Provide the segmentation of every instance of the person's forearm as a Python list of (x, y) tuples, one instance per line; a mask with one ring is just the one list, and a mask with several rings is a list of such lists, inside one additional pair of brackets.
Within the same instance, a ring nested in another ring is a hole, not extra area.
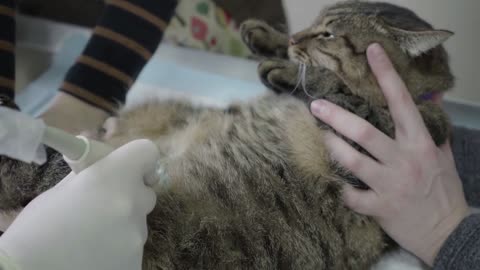
[(163, 37), (164, 32), (177, 7), (177, 0), (150, 1), (146, 0), (108, 0), (101, 17), (93, 30), (93, 34), (82, 54), (68, 72), (60, 90), (102, 110), (109, 113), (114, 113), (125, 101), (127, 93), (141, 71), (154, 53)]
[(452, 149), (455, 159), (458, 172), (461, 179), (462, 180), (467, 201), (470, 206), (480, 208), (480, 130), (473, 130), (454, 126), (452, 138)]
[(472, 215), (464, 220), (446, 241), (438, 254), (433, 267), (434, 270), (463, 270), (467, 269), (472, 270), (480, 270), (480, 215)]

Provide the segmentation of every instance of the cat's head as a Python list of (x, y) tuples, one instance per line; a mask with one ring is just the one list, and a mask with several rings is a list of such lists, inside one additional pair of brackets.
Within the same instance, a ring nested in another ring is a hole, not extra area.
[(384, 105), (385, 101), (369, 67), (366, 56), (367, 47), (373, 43), (378, 43), (383, 46), (414, 97), (419, 99), (434, 92), (442, 92), (451, 88), (455, 82), (448, 63), (448, 55), (441, 44), (454, 34), (450, 31), (440, 30), (434, 30), (431, 25), (421, 19), (413, 12), (405, 8), (385, 3), (357, 1), (348, 1), (338, 3), (323, 10), (312, 26), (292, 36), (290, 42), (289, 55), (292, 60), (309, 65), (324, 67), (334, 72), (341, 78), (354, 94), (361, 96), (373, 103)]

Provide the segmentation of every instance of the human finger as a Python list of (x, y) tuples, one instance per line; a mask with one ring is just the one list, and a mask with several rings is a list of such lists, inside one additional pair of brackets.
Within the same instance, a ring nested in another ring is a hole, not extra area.
[(142, 186), (136, 191), (138, 192), (134, 195), (137, 196), (134, 198), (137, 202), (139, 208), (140, 208), (139, 212), (144, 214), (148, 214), (151, 213), (156, 205), (157, 200), (157, 196), (155, 192), (152, 188), (146, 186)]
[(378, 44), (371, 44), (367, 50), (367, 56), (370, 66), (387, 101), (395, 126), (397, 134), (405, 136), (409, 138), (418, 136), (428, 134), (427, 130), (420, 114), (404, 82), (394, 67), (383, 48)]
[(159, 158), (159, 153), (158, 149), (154, 143), (148, 140), (135, 140), (121, 147), (110, 154), (105, 158), (94, 164), (82, 173), (99, 173), (104, 177), (106, 177), (117, 183), (118, 179), (122, 179), (126, 181), (137, 181), (141, 178), (145, 185), (145, 179), (148, 174), (155, 169)]
[(453, 152), (451, 148), (451, 145), (450, 141), (447, 140), (447, 141), (444, 145), (440, 146), (440, 150), (448, 157), (450, 161), (454, 163), (455, 161), (453, 154)]
[(311, 107), (312, 113), (321, 120), (343, 135), (354, 141), (381, 162), (386, 163), (392, 159), (391, 155), (396, 152), (395, 149), (394, 141), (386, 135), (371, 125), (370, 123), (354, 114), (349, 112), (338, 106), (325, 100), (319, 100), (312, 102)]
[(342, 191), (342, 196), (344, 203), (347, 207), (360, 214), (371, 216), (375, 216), (377, 211), (376, 206), (377, 208), (378, 202), (377, 204), (378, 197), (376, 193), (370, 190), (364, 191), (366, 190), (360, 190), (353, 187), (349, 185), (345, 185)]
[(325, 140), (327, 149), (329, 150), (333, 158), (346, 168), (361, 180), (365, 182), (373, 190), (381, 189), (382, 185), (385, 185), (384, 181), (380, 181), (379, 173), (383, 170), (381, 165), (369, 157), (359, 152), (342, 139), (332, 134), (327, 134)]

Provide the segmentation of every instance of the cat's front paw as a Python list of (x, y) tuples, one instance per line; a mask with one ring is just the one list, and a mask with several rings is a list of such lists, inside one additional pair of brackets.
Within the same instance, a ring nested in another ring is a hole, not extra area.
[(244, 42), (254, 54), (266, 57), (276, 57), (287, 58), (288, 56), (287, 49), (288, 51), (288, 36), (276, 30), (270, 26), (266, 23), (262, 21), (251, 19), (253, 20), (248, 20), (243, 23), (240, 28), (242, 38)]
[(298, 66), (288, 61), (284, 60), (266, 60), (261, 62), (258, 68), (258, 72), (263, 83), (270, 89), (277, 93), (292, 93), (295, 89), (298, 83)]

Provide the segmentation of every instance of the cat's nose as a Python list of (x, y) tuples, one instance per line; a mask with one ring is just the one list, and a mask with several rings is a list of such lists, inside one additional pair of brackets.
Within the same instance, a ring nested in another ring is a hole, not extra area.
[(292, 37), (289, 39), (289, 44), (290, 46), (297, 45), (298, 44), (297, 40)]

